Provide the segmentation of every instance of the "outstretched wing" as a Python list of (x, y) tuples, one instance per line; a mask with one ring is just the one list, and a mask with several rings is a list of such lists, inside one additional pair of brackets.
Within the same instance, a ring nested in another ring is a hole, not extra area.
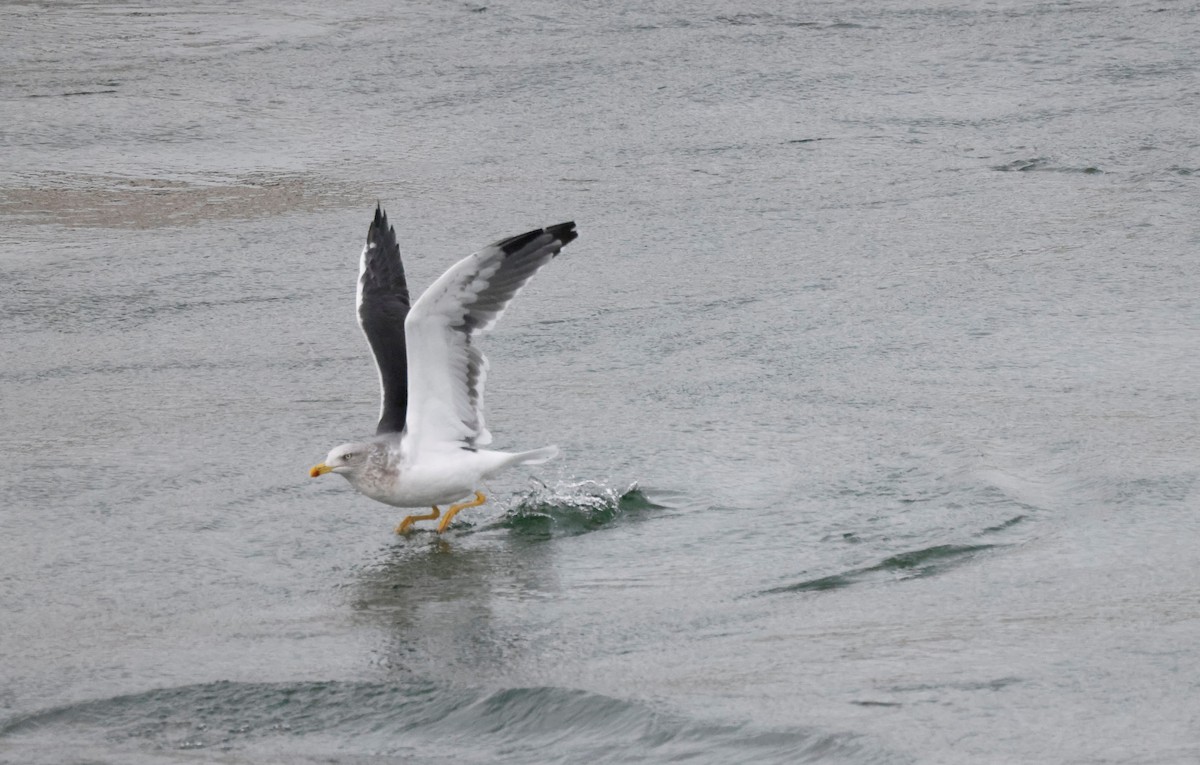
[(374, 219), (368, 230), (367, 241), (361, 257), (357, 302), (359, 323), (373, 351), (381, 383), (381, 411), (376, 433), (399, 432), (404, 429), (408, 397), (407, 355), (404, 325), (410, 308), (410, 300), (403, 267), (394, 229), (388, 223), (386, 215), (378, 204)]
[(455, 443), (470, 447), (487, 445), (492, 439), (484, 421), (483, 398), (487, 361), (476, 341), (496, 324), (507, 305), (535, 273), (578, 236), (571, 221), (503, 240), (467, 257), (448, 270), (417, 300), (405, 322), (409, 370), (409, 406), (406, 436), (414, 450)]

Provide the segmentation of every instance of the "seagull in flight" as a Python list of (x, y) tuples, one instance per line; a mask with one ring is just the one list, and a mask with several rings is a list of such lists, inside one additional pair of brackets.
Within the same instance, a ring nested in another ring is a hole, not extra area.
[[(493, 439), (485, 424), (483, 398), (488, 362), (477, 342), (493, 328), (507, 306), (529, 279), (578, 236), (571, 221), (500, 240), (461, 260), (434, 282), (411, 307), (396, 234), (378, 204), (361, 258), (357, 295), (358, 320), (373, 352), (381, 383), (381, 414), (374, 438), (339, 445), (309, 471), (314, 478), (330, 472), (343, 475), (358, 492), (389, 505), (405, 508), (432, 507), (430, 513), (406, 516), (394, 531), (406, 534), (414, 522), (441, 518), (437, 531), (444, 532), (458, 511), (483, 504), (487, 498), (478, 488), (483, 480), (512, 465), (544, 463), (559, 453), (555, 446), (513, 453), (485, 449)], [(438, 506), (456, 501), (443, 514)]]

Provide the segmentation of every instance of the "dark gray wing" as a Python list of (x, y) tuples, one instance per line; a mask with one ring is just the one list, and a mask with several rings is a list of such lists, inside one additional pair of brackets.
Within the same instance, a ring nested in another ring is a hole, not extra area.
[(408, 398), (407, 355), (404, 325), (410, 306), (410, 299), (395, 231), (388, 223), (386, 215), (378, 204), (374, 218), (370, 226), (361, 259), (357, 306), (359, 323), (373, 351), (381, 383), (381, 413), (376, 433), (401, 432), (405, 424)]

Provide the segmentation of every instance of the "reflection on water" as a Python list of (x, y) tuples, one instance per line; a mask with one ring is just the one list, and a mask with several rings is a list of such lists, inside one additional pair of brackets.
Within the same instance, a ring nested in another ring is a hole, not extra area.
[(354, 571), (354, 582), (346, 587), (357, 620), (375, 624), (386, 636), (378, 657), (379, 663), (404, 670), (429, 665), (440, 677), (452, 672), (466, 682), (478, 681), (479, 673), (492, 674), (501, 668), (536, 659), (540, 651), (528, 652), (555, 626), (552, 616), (541, 625), (524, 604), (561, 595), (551, 539), (598, 530), (620, 518), (634, 519), (643, 513), (660, 507), (634, 486), (621, 492), (591, 481), (538, 488), (515, 499), (507, 513), (478, 527), (459, 528), (444, 536), (425, 529), (398, 539), (379, 554), (378, 560)]
[(481, 672), (487, 675), (523, 659), (530, 642), (538, 639), (537, 626), (513, 619), (523, 601), (551, 595), (558, 590), (551, 546), (530, 543), (519, 538), (442, 538), (430, 532), (419, 532), (383, 550), (379, 560), (357, 570), (348, 589), (356, 620), (375, 625), (384, 636), (376, 660), (382, 665), (410, 672), (413, 667), (429, 668), (436, 677), (454, 676), (464, 683), (476, 682)]

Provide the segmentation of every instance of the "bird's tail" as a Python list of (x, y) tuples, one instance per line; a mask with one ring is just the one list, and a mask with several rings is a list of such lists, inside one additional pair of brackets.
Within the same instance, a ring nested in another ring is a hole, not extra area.
[(559, 450), (557, 446), (546, 447), (514, 454), (511, 455), (512, 459), (509, 464), (529, 464), (533, 465), (545, 463), (559, 454)]

